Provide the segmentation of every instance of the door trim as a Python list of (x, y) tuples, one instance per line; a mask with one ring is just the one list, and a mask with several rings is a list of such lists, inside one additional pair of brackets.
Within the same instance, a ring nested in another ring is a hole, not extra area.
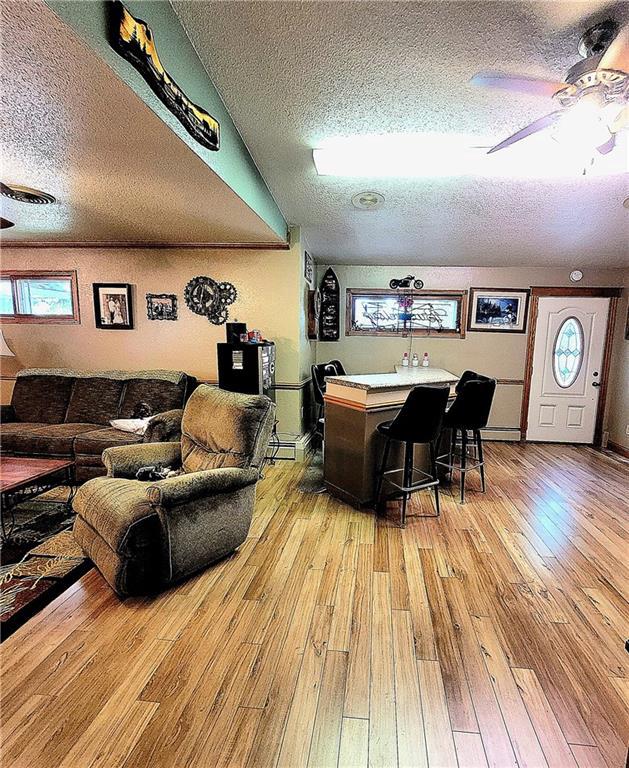
[(597, 446), (601, 444), (610, 365), (614, 331), (618, 301), (623, 289), (614, 287), (586, 288), (572, 287), (532, 287), (529, 322), (528, 327), (524, 380), (520, 424), (521, 440), (526, 440), (534, 348), (535, 344), (535, 334), (538, 315), (539, 297), (562, 297), (566, 296), (585, 297), (610, 298), (610, 303), (601, 370), (601, 384), (598, 400), (593, 444)]

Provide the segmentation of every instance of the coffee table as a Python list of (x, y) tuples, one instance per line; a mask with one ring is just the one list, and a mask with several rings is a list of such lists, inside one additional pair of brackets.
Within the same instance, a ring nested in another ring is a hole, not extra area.
[[(0, 456), (0, 537), (4, 542), (12, 535), (15, 524), (14, 510), (17, 505), (60, 485), (68, 485), (70, 489), (69, 497), (66, 503), (70, 509), (76, 489), (74, 478), (74, 464), (73, 460)], [(7, 516), (11, 518), (7, 526)]]

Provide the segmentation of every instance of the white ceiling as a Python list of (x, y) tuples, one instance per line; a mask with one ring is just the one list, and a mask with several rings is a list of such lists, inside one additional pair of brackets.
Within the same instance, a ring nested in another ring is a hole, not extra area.
[(2, 53), (0, 128), (2, 151), (1, 181), (43, 189), (57, 198), (56, 205), (29, 205), (0, 198), (2, 215), (17, 225), (3, 232), (2, 242), (15, 241), (147, 242), (152, 243), (194, 242), (213, 243), (278, 242), (278, 236), (114, 74), (112, 70), (40, 1), (1, 2)]
[[(405, 2), (210, 2), (171, 0), (189, 35), (287, 220), (300, 225), (312, 251), (319, 262), (373, 264), (524, 265), (623, 266), (629, 251), (629, 211), (621, 203), (629, 194), (628, 174), (605, 177), (592, 176), (543, 180), (466, 178), (432, 180), (408, 179), (343, 179), (316, 176), (311, 151), (328, 137), (365, 133), (420, 132), (465, 133), (499, 140), (555, 107), (528, 96), (485, 91), (471, 87), (467, 81), (479, 69), (497, 69), (560, 79), (577, 58), (576, 46), (587, 23), (605, 17), (610, 8), (616, 18), (626, 17), (629, 5), (596, 2)], [(349, 200), (356, 192), (372, 189), (384, 194), (387, 202), (381, 211), (366, 212), (353, 209)]]

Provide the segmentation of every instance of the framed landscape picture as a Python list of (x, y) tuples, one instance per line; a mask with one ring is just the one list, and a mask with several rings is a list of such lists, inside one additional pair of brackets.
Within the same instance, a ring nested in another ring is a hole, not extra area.
[(100, 329), (121, 330), (133, 329), (133, 314), (131, 290), (131, 284), (113, 283), (94, 283), (93, 288), (94, 307), (96, 327)]
[(473, 288), (470, 291), (470, 296), (468, 322), (468, 331), (524, 333), (526, 329), (530, 289)]
[(149, 320), (178, 320), (177, 303), (177, 296), (173, 294), (146, 294), (147, 306), (147, 316)]

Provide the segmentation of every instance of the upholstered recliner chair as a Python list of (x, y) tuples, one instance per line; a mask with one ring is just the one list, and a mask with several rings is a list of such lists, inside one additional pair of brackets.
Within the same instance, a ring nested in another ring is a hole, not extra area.
[[(92, 479), (79, 488), (73, 502), (76, 515), (74, 537), (118, 595), (147, 594), (186, 577), (232, 552), (246, 539), (252, 518), (256, 483), (259, 478), (274, 421), (275, 405), (265, 396), (239, 395), (201, 384), (192, 394), (183, 412), (181, 443), (150, 443), (108, 448), (102, 455), (109, 476)], [(135, 480), (138, 468), (158, 464), (182, 468), (182, 474), (153, 482)]]

